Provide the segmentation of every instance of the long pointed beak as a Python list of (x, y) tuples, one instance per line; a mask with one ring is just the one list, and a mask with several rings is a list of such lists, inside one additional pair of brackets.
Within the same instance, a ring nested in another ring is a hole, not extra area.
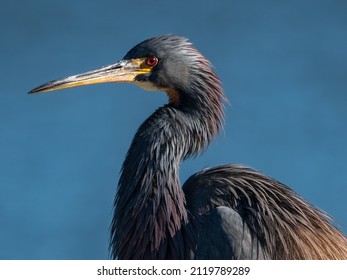
[(68, 88), (81, 86), (100, 83), (117, 82), (127, 82), (129, 83), (134, 82), (135, 77), (140, 74), (145, 74), (150, 72), (150, 69), (145, 67), (141, 67), (143, 60), (141, 59), (135, 59), (131, 60), (122, 60), (114, 64), (105, 66), (97, 69), (80, 74), (67, 77), (52, 81), (44, 84), (35, 88), (28, 93), (30, 94), (37, 93), (46, 92)]

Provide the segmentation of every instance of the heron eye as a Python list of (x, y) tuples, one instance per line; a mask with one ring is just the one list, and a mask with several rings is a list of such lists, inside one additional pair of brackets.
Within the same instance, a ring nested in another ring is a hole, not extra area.
[(151, 57), (146, 60), (146, 64), (151, 67), (153, 67), (157, 65), (158, 61), (157, 57), (153, 57), (155, 56)]

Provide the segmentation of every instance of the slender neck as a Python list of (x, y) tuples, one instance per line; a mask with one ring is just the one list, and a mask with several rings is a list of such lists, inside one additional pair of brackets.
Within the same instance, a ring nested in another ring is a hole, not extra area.
[[(131, 145), (122, 168), (115, 204), (114, 216), (111, 227), (111, 253), (113, 258), (124, 259), (184, 259), (192, 257), (194, 244), (194, 235), (189, 220), (189, 215), (186, 208), (185, 197), (179, 181), (179, 167), (182, 161), (192, 155), (196, 155), (205, 148), (219, 128), (221, 120), (221, 99), (217, 95), (216, 102), (209, 106), (204, 106), (210, 102), (200, 103), (189, 99), (179, 104), (170, 103), (160, 108), (140, 126)], [(217, 106), (220, 111), (216, 110)]]
[[(179, 167), (182, 160), (189, 152), (183, 143), (184, 136), (188, 131), (175, 123), (175, 119), (181, 112), (169, 106), (165, 106), (159, 109), (143, 123), (136, 134), (126, 157), (122, 170), (115, 202), (115, 214), (112, 229), (112, 240), (111, 244), (113, 252), (120, 259), (184, 258), (185, 254), (184, 247), (178, 247), (176, 244), (183, 244), (183, 238), (181, 230), (188, 222), (188, 217), (185, 205), (184, 195), (179, 180)], [(181, 239), (178, 243), (171, 242), (172, 238)]]

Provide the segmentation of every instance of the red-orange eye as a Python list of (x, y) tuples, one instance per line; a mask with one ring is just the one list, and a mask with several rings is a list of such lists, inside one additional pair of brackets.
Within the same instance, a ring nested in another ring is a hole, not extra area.
[(157, 65), (158, 61), (157, 57), (153, 57), (155, 56), (151, 57), (146, 60), (146, 64), (151, 67), (153, 67)]

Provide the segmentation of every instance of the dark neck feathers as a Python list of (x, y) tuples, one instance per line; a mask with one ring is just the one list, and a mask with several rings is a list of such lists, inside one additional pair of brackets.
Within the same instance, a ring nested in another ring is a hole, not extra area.
[(222, 102), (224, 98), (218, 78), (208, 66), (208, 62), (203, 59), (202, 64), (206, 69), (200, 72), (202, 76), (197, 80), (204, 84), (196, 85), (197, 81), (193, 81), (192, 88), (185, 92), (178, 91), (180, 103), (170, 103), (160, 108), (141, 125), (133, 140), (123, 165), (116, 198), (114, 216), (111, 227), (111, 253), (113, 258), (124, 259), (178, 259), (189, 258), (194, 241), (193, 234), (189, 226), (189, 221), (184, 194), (179, 181), (179, 167), (182, 161), (192, 155), (196, 155), (206, 147), (220, 128), (223, 115), (223, 109)]

